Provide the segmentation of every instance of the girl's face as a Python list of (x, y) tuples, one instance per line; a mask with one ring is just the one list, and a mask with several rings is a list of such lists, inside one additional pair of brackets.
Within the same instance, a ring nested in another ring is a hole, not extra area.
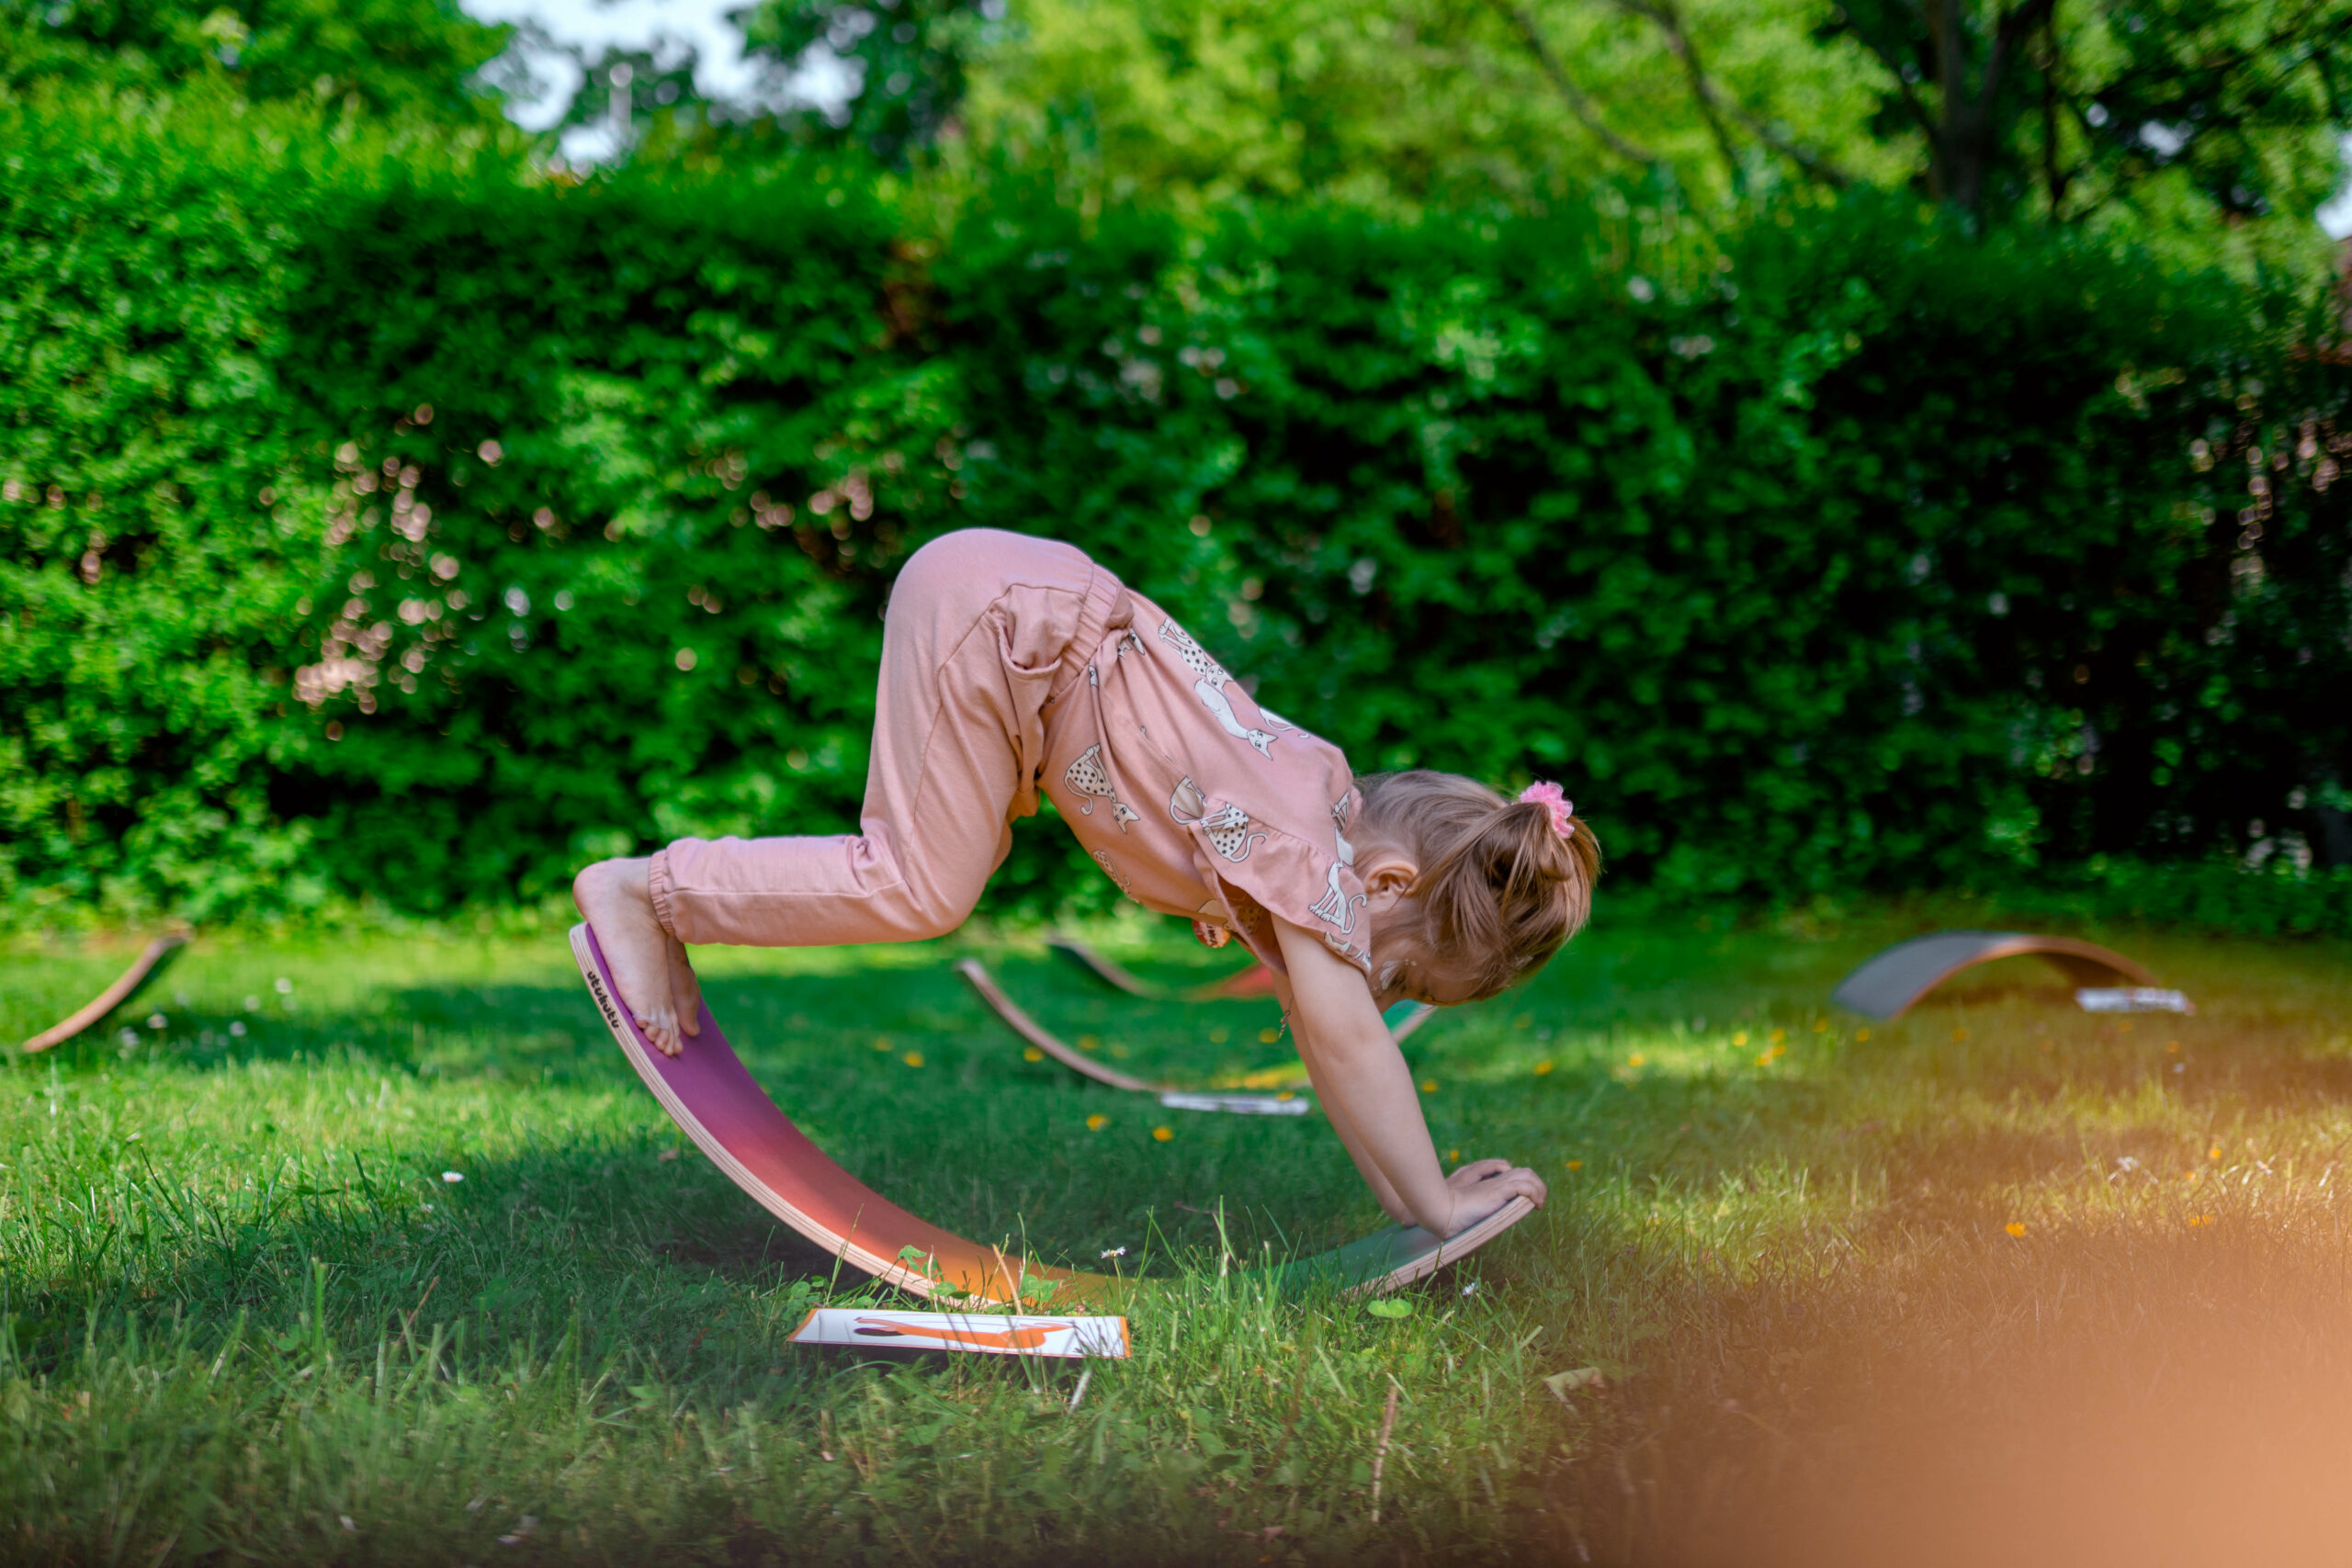
[(1443, 1008), (1476, 999), (1476, 986), (1435, 955), (1427, 953), (1408, 923), (1396, 918), (1396, 904), (1386, 909), (1369, 911), (1367, 942), (1374, 956), (1372, 978), (1375, 1003), (1383, 1011), (1401, 1001), (1416, 1001)]
[(1356, 869), (1367, 895), (1364, 940), (1373, 955), (1372, 981), (1376, 1003), (1383, 1011), (1400, 1001), (1412, 1000), (1436, 1006), (1450, 1006), (1475, 999), (1475, 985), (1420, 942), (1409, 898), (1420, 871), (1410, 853), (1370, 840), (1358, 846)]

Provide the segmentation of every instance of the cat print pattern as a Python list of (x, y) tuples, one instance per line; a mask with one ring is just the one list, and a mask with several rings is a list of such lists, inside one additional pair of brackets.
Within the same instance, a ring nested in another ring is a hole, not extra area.
[(1082, 797), (1080, 811), (1082, 815), (1092, 816), (1096, 798), (1106, 799), (1112, 803), (1114, 821), (1123, 834), (1126, 832), (1128, 823), (1141, 819), (1139, 814), (1118, 799), (1102, 756), (1100, 743), (1090, 747), (1074, 761), (1065, 773), (1065, 784)]
[(1340, 863), (1352, 867), (1354, 863), (1354, 852), (1351, 843), (1345, 838), (1343, 829), (1347, 816), (1348, 797), (1342, 796), (1331, 808), (1336, 852)]
[(1107, 852), (1099, 848), (1091, 852), (1091, 856), (1125, 896), (1134, 898), (1131, 880), (1121, 873)]
[(1250, 833), (1250, 818), (1247, 812), (1228, 803), (1202, 818), (1199, 823), (1220, 855), (1229, 862), (1238, 863), (1247, 860), (1252, 847), (1269, 836), (1264, 832)]
[(1341, 878), (1341, 863), (1335, 860), (1329, 867), (1327, 892), (1311, 908), (1310, 914), (1336, 927), (1342, 935), (1351, 934), (1356, 913), (1368, 902), (1368, 897), (1361, 893), (1351, 895), (1344, 892)]
[(1224, 689), (1231, 682), (1231, 676), (1172, 619), (1162, 620), (1158, 636), (1175, 648), (1182, 660), (1198, 677), (1193, 687), (1194, 694), (1228, 734), (1247, 741), (1262, 756), (1271, 760), (1271, 746), (1278, 737), (1268, 731), (1242, 724)]

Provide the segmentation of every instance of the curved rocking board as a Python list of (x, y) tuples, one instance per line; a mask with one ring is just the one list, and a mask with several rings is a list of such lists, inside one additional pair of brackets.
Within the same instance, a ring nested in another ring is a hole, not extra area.
[(1031, 1044), (1062, 1065), (1090, 1079), (1121, 1090), (1156, 1094), (1175, 1090), (1177, 1086), (1147, 1082), (1095, 1061), (1044, 1028), (1009, 997), (977, 959), (966, 958), (953, 967), (992, 1012)]
[(71, 1040), (131, 1000), (167, 968), (189, 939), (186, 931), (171, 931), (153, 939), (125, 972), (95, 998), (64, 1020), (23, 1043), (22, 1051), (37, 1053)]
[[(618, 994), (594, 932), (584, 921), (570, 931), (573, 954), (601, 1017), (642, 1080), (695, 1145), (741, 1189), (783, 1223), (842, 1260), (915, 1295), (931, 1298), (943, 1285), (992, 1302), (1014, 1304), (1022, 1277), (1057, 1282), (1050, 1303), (1056, 1308), (1106, 1302), (1140, 1288), (1139, 1282), (1053, 1269), (956, 1236), (887, 1201), (823, 1154), (775, 1104), (745, 1068), (706, 1005), (700, 1013), (701, 1033), (688, 1038), (679, 1057), (665, 1056), (653, 1047), (617, 999)], [(1465, 1256), (1532, 1212), (1526, 1200), (1515, 1198), (1477, 1224), (1445, 1241), (1416, 1227), (1391, 1225), (1354, 1244), (1271, 1271), (1277, 1283), (1324, 1280), (1352, 1294), (1396, 1289)]]
[(2138, 963), (2094, 943), (2068, 938), (1963, 930), (1935, 932), (1890, 947), (1871, 956), (1845, 977), (1833, 993), (1831, 1001), (1852, 1011), (1885, 1021), (1897, 1018), (1957, 973), (1977, 965), (2016, 956), (2040, 956), (2056, 966), (2078, 987), (2109, 986), (2154, 987), (2155, 977)]
[(593, 930), (584, 922), (572, 928), (570, 939), (578, 965), (606, 1026), (648, 1088), (700, 1150), (763, 1207), (815, 1245), (892, 1285), (927, 1299), (942, 1285), (991, 1301), (1012, 1303), (1021, 1274), (1056, 1281), (1055, 1305), (1100, 1294), (1115, 1280), (1037, 1266), (941, 1230), (881, 1198), (825, 1155), (786, 1117), (754, 1080), (705, 1005), (698, 1035), (687, 1037), (678, 1057), (656, 1050), (624, 1008)]
[[(1057, 1037), (1014, 1002), (977, 959), (966, 958), (954, 966), (988, 1008), (1017, 1033), (1046, 1055), (1088, 1078), (1117, 1089), (1159, 1095), (1193, 1092), (1174, 1085), (1144, 1081), (1101, 1063)], [(1433, 1015), (1437, 1009), (1422, 1003), (1403, 1001), (1384, 1015), (1394, 1039), (1400, 1043)]]
[(1047, 945), (1052, 953), (1102, 984), (1141, 999), (1198, 1001), (1246, 999), (1273, 995), (1272, 975), (1262, 964), (1253, 964), (1216, 982), (1179, 990), (1154, 986), (1083, 943), (1063, 937), (1048, 937)]

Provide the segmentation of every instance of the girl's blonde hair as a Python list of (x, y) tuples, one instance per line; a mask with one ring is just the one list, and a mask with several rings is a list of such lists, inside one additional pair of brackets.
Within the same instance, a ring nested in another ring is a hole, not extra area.
[(1358, 837), (1411, 855), (1421, 869), (1408, 898), (1383, 926), (1384, 939), (1392, 933), (1474, 985), (1474, 999), (1493, 996), (1539, 967), (1586, 923), (1600, 864), (1600, 846), (1589, 825), (1572, 818), (1566, 836), (1555, 829), (1551, 807), (1540, 800), (1514, 802), (1470, 778), (1425, 769), (1365, 775), (1357, 781), (1364, 807), (1352, 830)]

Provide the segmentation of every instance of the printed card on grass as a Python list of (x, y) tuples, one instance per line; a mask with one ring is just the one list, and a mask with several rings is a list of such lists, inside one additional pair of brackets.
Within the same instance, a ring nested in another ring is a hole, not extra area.
[(1009, 1315), (841, 1308), (814, 1308), (790, 1337), (794, 1343), (825, 1346), (954, 1351), (1000, 1355), (1124, 1359), (1129, 1354), (1126, 1325), (1124, 1316)]
[(1166, 1091), (1159, 1096), (1159, 1104), (1172, 1109), (1243, 1114), (1305, 1115), (1313, 1108), (1310, 1100), (1294, 1094), (1275, 1095), (1180, 1091)]

